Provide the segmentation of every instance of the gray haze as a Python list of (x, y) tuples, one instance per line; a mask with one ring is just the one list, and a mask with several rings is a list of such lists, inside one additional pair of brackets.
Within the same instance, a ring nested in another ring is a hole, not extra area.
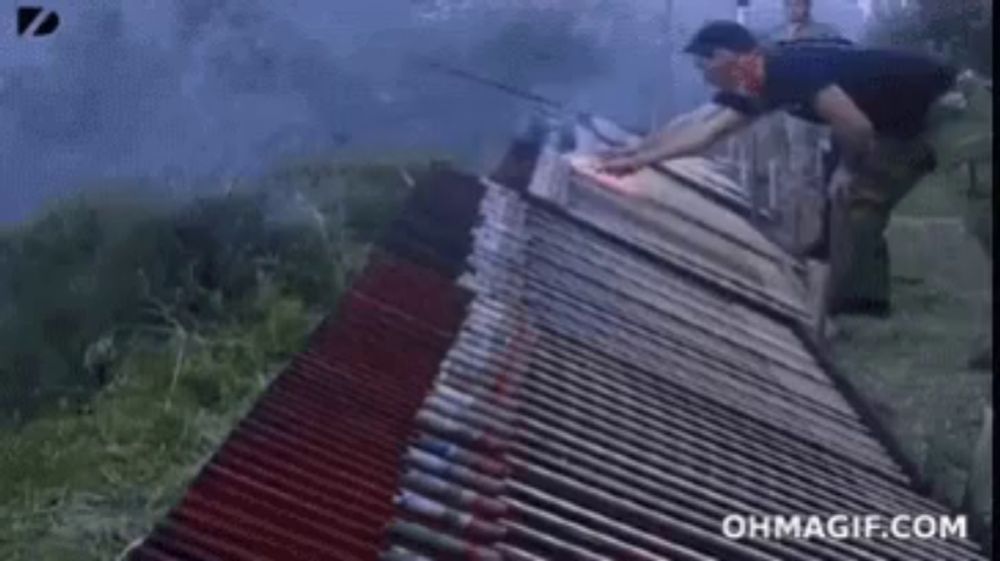
[[(431, 56), (609, 116), (630, 125), (647, 127), (698, 103), (706, 93), (686, 58), (675, 54), (688, 35), (707, 19), (733, 17), (735, 0), (674, 0), (673, 18), (667, 21), (664, 0), (253, 0), (47, 0), (41, 4), (60, 12), (63, 24), (54, 37), (18, 40), (13, 34), (14, 0), (0, 2), (5, 31), (0, 36), (0, 221), (22, 220), (46, 201), (103, 178), (150, 178), (160, 185), (186, 185), (199, 178), (225, 179), (255, 173), (282, 159), (312, 155), (358, 157), (375, 154), (445, 153), (472, 167), (489, 165), (529, 106), (498, 93), (423, 70), (411, 63), (414, 55)], [(851, 0), (817, 0), (817, 15), (857, 35), (861, 15)], [(751, 17), (754, 28), (778, 23), (780, 0), (758, 0)]]

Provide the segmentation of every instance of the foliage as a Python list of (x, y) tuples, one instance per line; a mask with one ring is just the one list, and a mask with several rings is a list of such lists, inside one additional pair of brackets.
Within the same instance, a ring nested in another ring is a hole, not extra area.
[(261, 316), (255, 321), (223, 329), (204, 338), (181, 333), (158, 345), (132, 349), (115, 369), (115, 378), (81, 409), (69, 408), (36, 419), (21, 430), (0, 435), (0, 473), (4, 473), (0, 495), (0, 557), (13, 560), (112, 559), (131, 542), (145, 534), (179, 497), (185, 485), (275, 373), (278, 360), (296, 351), (313, 323), (300, 299), (274, 296), (261, 299), (253, 308)]
[(992, 0), (918, 0), (913, 6), (880, 20), (873, 29), (870, 39), (876, 43), (917, 48), (931, 47), (949, 58), (982, 74), (992, 76)]
[(110, 189), (59, 202), (33, 223), (0, 234), (0, 412), (20, 422), (0, 430), (0, 559), (23, 560), (104, 560), (117, 558), (177, 501), (186, 484), (291, 354), (299, 350), (313, 327), (333, 306), (352, 276), (363, 266), (367, 246), (385, 228), (406, 193), (402, 168), (392, 164), (357, 166), (304, 163), (289, 167), (246, 187), (234, 187), (224, 194), (171, 203), (142, 192)]
[(594, 77), (607, 69), (609, 62), (601, 51), (592, 33), (585, 33), (576, 27), (578, 15), (572, 11), (549, 10), (539, 12), (532, 17), (511, 21), (486, 40), (474, 51), (470, 67), (485, 69), (488, 74), (506, 82), (526, 86), (543, 83), (562, 83)]
[[(965, 179), (960, 173), (937, 172), (924, 178), (896, 211), (887, 232), (892, 264), (892, 296), (894, 313), (889, 319), (846, 317), (836, 322), (842, 334), (834, 343), (833, 352), (842, 372), (855, 384), (912, 464), (917, 467), (922, 482), (930, 487), (935, 498), (956, 509), (964, 509), (963, 494), (979, 490), (969, 484), (975, 444), (983, 422), (984, 404), (989, 402), (993, 383), (991, 374), (968, 368), (967, 359), (990, 341), (992, 291), (990, 281), (990, 262), (982, 247), (966, 232), (958, 215), (963, 205), (960, 187)], [(968, 512), (971, 523), (989, 530), (992, 513)]]
[(208, 330), (251, 319), (256, 301), (267, 290), (296, 295), (308, 308), (329, 309), (353, 272), (360, 266), (366, 246), (385, 223), (405, 191), (397, 166), (345, 167), (316, 163), (283, 170), (249, 187), (232, 189), (226, 194), (167, 204), (150, 196), (118, 190), (61, 201), (33, 223), (0, 236), (0, 388), (0, 419), (26, 419), (48, 404), (67, 399), (82, 401), (107, 382), (107, 363), (134, 341), (169, 338), (174, 333)]

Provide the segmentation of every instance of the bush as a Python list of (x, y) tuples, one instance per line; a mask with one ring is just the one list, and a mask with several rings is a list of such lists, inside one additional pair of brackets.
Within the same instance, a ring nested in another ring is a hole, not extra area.
[(316, 163), (288, 168), (247, 187), (183, 202), (168, 202), (141, 191), (113, 190), (87, 194), (56, 204), (33, 223), (0, 235), (0, 386), (0, 420), (27, 419), (45, 405), (67, 399), (82, 401), (108, 382), (108, 366), (130, 344), (168, 339), (178, 332), (200, 333), (256, 318), (260, 300), (293, 294), (307, 309), (328, 310), (362, 262), (366, 247), (390, 219), (405, 193), (397, 166), (338, 166)]
[(272, 296), (258, 302), (253, 313), (258, 319), (218, 330), (206, 336), (178, 335), (155, 346), (133, 347), (114, 367), (114, 378), (91, 398), (85, 411), (65, 409), (38, 417), (18, 431), (0, 431), (0, 469), (5, 483), (0, 489), (0, 558), (13, 560), (113, 560), (131, 542), (145, 535), (179, 498), (185, 486), (273, 376), (280, 361), (298, 349), (313, 323), (303, 303), (296, 298)]
[(0, 413), (22, 422), (13, 430), (0, 430), (0, 558), (14, 561), (118, 559), (129, 544), (145, 535), (183, 493), (183, 489), (288, 358), (302, 347), (311, 328), (328, 312), (364, 261), (367, 247), (394, 215), (406, 192), (396, 165), (344, 166), (305, 164), (288, 168), (257, 183), (225, 194), (175, 203), (125, 190), (93, 192), (53, 206), (38, 220), (0, 237)]
[(986, 76), (992, 76), (992, 2), (981, 0), (918, 0), (915, 4), (880, 21), (873, 29), (869, 38), (873, 43), (919, 49), (930, 48), (944, 55), (960, 66), (968, 67)]

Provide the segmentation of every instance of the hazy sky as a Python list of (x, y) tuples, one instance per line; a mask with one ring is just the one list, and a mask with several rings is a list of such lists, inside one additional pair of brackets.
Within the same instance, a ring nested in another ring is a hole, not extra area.
[[(13, 32), (16, 0), (0, 0), (4, 31), (0, 36), (0, 222), (22, 218), (44, 201), (100, 178), (147, 177), (176, 186), (203, 175), (224, 178), (258, 171), (283, 158), (312, 154), (359, 154), (385, 152), (448, 152), (472, 167), (483, 165), (506, 143), (525, 105), (502, 95), (422, 70), (411, 62), (414, 55), (432, 56), (598, 112), (630, 124), (648, 126), (699, 102), (706, 92), (687, 60), (675, 53), (688, 35), (707, 19), (733, 17), (735, 0), (674, 0), (674, 16), (668, 21), (663, 0), (91, 0), (40, 0), (37, 4), (60, 11), (62, 26), (51, 38), (18, 39)], [(853, 0), (817, 0), (817, 15), (848, 27), (861, 21)], [(781, 0), (756, 1), (752, 24), (776, 24)]]

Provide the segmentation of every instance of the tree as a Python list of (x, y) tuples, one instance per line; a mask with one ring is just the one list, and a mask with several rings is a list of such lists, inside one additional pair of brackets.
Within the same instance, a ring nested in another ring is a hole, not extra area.
[(917, 48), (929, 48), (962, 66), (969, 67), (984, 75), (992, 76), (992, 0), (917, 0), (909, 6), (880, 20), (876, 27), (872, 38), (875, 42)]

